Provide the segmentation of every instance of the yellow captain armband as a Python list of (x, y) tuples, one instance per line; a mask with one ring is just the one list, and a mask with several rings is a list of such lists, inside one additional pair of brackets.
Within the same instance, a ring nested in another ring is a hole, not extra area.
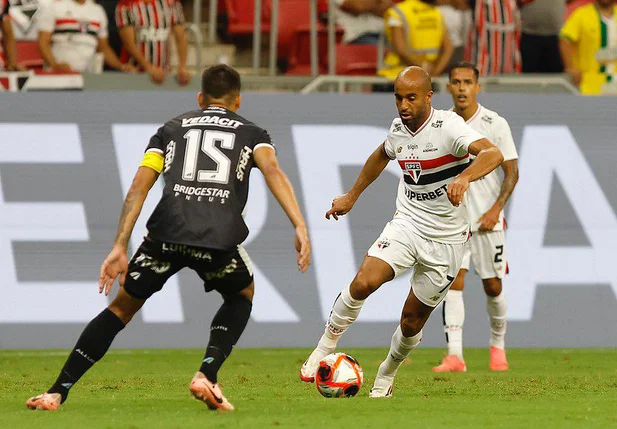
[(160, 153), (153, 151), (149, 151), (144, 154), (144, 156), (140, 164), (140, 166), (148, 167), (154, 170), (159, 174), (163, 170), (164, 162), (164, 156)]

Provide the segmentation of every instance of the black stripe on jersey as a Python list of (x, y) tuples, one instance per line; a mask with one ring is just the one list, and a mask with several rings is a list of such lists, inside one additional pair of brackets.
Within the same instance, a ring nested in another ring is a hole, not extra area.
[(98, 32), (92, 31), (82, 32), (81, 30), (77, 29), (57, 29), (52, 33), (57, 34), (88, 34), (90, 35), (98, 38)]
[(410, 175), (406, 174), (403, 174), (404, 180), (406, 184), (413, 185), (426, 185), (435, 183), (454, 177), (459, 174), (468, 167), (470, 163), (465, 163), (440, 171), (436, 173), (421, 175), (418, 182), (414, 182)]

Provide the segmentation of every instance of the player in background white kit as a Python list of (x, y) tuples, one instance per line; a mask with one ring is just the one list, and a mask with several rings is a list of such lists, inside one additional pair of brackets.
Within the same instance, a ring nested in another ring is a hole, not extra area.
[(508, 364), (505, 351), (506, 316), (507, 306), (505, 295), (502, 291), (502, 279), (508, 271), (505, 243), (505, 223), (503, 209), (518, 180), (517, 153), (508, 122), (496, 113), (480, 105), (476, 99), (480, 86), (478, 82), (478, 69), (471, 63), (458, 63), (451, 69), (448, 87), (454, 103), (454, 111), (464, 119), (466, 123), (498, 146), (505, 158), (501, 166), (505, 175), (502, 183), (497, 169), (470, 185), (466, 196), (472, 234), (466, 249), (461, 268), (444, 301), (443, 308), (444, 328), (448, 345), (448, 354), (439, 366), (432, 369), (436, 372), (459, 372), (466, 371), (466, 365), (463, 357), (462, 332), (465, 315), (463, 297), (464, 279), (472, 260), (476, 271), (482, 280), (487, 299), (487, 308), (491, 327), (489, 368), (494, 371), (508, 371)]
[[(400, 118), (394, 119), (386, 140), (370, 155), (354, 185), (347, 193), (334, 199), (326, 218), (342, 216), (349, 212), (360, 195), (380, 174), (391, 160), (397, 160), (402, 170), (402, 175), (398, 190), (395, 215), (369, 250), (351, 285), (344, 288), (334, 303), (324, 333), (317, 346), (301, 368), (300, 376), (303, 381), (312, 382), (321, 359), (334, 351), (341, 336), (357, 318), (366, 298), (383, 284), (413, 268), (410, 292), (404, 304), (400, 323), (393, 336), (389, 353), (381, 365), (370, 393), (371, 397), (391, 397), (394, 377), (400, 365), (421, 340), (423, 326), (434, 308), (441, 302), (459, 270), (469, 232), (469, 223), (463, 199), (470, 182), (485, 176), (501, 164), (503, 157), (498, 148), (468, 125), (454, 112), (432, 109), (431, 104), (432, 93), (430, 76), (419, 67), (408, 67), (398, 75), (394, 84), (396, 103)], [(470, 164), (470, 154), (477, 157)]]

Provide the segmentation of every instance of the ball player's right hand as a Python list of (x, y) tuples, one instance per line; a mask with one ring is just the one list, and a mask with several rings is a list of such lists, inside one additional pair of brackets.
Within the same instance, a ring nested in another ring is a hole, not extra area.
[(338, 216), (342, 216), (350, 212), (353, 207), (355, 203), (355, 199), (348, 193), (336, 197), (333, 201), (331, 209), (327, 211), (325, 217), (329, 220), (331, 215), (335, 220), (338, 220)]
[(295, 229), (295, 247), (297, 254), (297, 258), (298, 268), (302, 273), (306, 272), (310, 264), (311, 250), (311, 245), (306, 226), (300, 226)]
[(128, 260), (125, 248), (115, 246), (112, 250), (102, 264), (100, 272), (99, 285), (99, 293), (105, 292), (105, 297), (109, 294), (116, 278), (120, 276), (119, 284), (123, 288), (125, 281), (128, 268)]

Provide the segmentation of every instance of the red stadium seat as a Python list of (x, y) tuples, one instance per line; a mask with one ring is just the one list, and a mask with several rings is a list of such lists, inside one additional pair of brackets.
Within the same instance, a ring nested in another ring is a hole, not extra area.
[(377, 71), (377, 56), (378, 50), (376, 45), (359, 45), (339, 44), (336, 48), (336, 74), (341, 75), (375, 75)]
[(17, 41), (16, 44), (17, 62), (22, 65), (30, 69), (42, 69), (44, 62), (39, 50), (37, 41)]
[[(310, 75), (310, 26), (304, 26), (297, 29), (293, 36), (289, 54), (289, 68), (285, 74), (298, 75)], [(327, 27), (319, 23), (317, 31), (318, 59), (319, 69), (319, 73), (326, 73), (328, 65), (328, 34)], [(343, 35), (343, 30), (337, 27), (336, 32), (336, 44), (341, 42)]]
[[(232, 35), (245, 35), (253, 33), (254, 25), (254, 0), (225, 0), (225, 6), (228, 18), (228, 23), (227, 34)], [(271, 5), (271, 0), (262, 0), (262, 23), (261, 28), (262, 32), (270, 32), (270, 27)]]

